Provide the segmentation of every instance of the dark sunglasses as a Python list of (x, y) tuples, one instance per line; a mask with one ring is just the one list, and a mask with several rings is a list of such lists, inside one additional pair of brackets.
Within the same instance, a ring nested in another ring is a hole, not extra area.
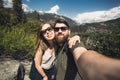
[(62, 27), (54, 27), (54, 31), (56, 32), (60, 31), (58, 30), (61, 29), (61, 31), (65, 31), (69, 29), (68, 27), (64, 26)]
[(53, 30), (53, 28), (52, 27), (48, 27), (47, 29), (41, 31), (44, 35), (48, 30), (49, 32)]

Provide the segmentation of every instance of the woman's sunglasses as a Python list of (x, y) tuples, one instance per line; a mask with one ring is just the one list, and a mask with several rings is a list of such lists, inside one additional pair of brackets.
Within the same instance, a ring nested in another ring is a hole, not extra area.
[(61, 29), (61, 31), (65, 31), (69, 29), (68, 27), (64, 26), (62, 27), (54, 27), (54, 31), (56, 32), (60, 31), (58, 30)]
[(53, 30), (53, 28), (52, 27), (48, 27), (47, 29), (41, 31), (44, 35), (48, 30), (49, 32)]

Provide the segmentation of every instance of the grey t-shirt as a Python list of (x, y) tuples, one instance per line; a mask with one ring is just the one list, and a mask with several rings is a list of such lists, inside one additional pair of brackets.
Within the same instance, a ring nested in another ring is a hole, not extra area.
[(77, 68), (75, 63), (71, 52), (74, 51), (75, 48), (82, 46), (82, 47), (85, 46), (81, 43), (76, 43), (76, 45), (75, 45), (70, 49), (69, 49), (67, 44), (69, 43), (66, 43), (63, 47), (63, 49), (58, 51), (57, 60), (57, 65), (56, 63), (57, 71), (57, 79), (55, 80), (81, 80), (80, 76), (79, 76)]

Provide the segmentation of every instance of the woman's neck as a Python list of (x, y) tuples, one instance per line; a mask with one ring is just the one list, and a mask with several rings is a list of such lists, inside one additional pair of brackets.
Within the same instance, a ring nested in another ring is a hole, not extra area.
[(48, 47), (50, 48), (54, 48), (54, 42), (53, 41), (49, 41), (49, 46)]

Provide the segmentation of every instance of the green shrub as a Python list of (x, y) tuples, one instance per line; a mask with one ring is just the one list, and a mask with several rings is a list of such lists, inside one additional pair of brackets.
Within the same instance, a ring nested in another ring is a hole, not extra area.
[(37, 23), (37, 20), (35, 24), (33, 20), (32, 22), (30, 22), (23, 24), (22, 23), (15, 25), (17, 26), (5, 27), (7, 26), (0, 27), (0, 47), (3, 52), (4, 49), (4, 54), (8, 54), (13, 56), (15, 57), (19, 57), (17, 58), (21, 57), (25, 57), (25, 58), (30, 56), (34, 56), (34, 47), (36, 36), (36, 30), (38, 27), (39, 24), (40, 26), (39, 20)]

